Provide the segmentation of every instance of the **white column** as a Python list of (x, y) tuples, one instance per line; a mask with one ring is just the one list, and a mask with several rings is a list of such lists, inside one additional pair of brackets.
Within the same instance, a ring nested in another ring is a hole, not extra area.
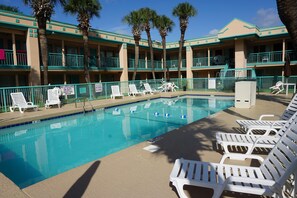
[[(101, 56), (100, 58), (101, 49), (99, 43), (97, 46), (97, 66), (100, 67), (101, 67), (100, 63), (101, 65)], [(99, 79), (100, 79), (101, 82), (101, 75)]]
[(62, 65), (65, 66), (66, 66), (66, 59), (65, 48), (65, 44), (64, 40), (60, 41), (63, 43), (61, 43), (62, 51)]
[(17, 65), (17, 57), (16, 48), (15, 33), (12, 33), (12, 43), (13, 55), (14, 65)]
[(208, 47), (207, 51), (208, 61), (208, 66), (210, 66), (210, 49)]
[(283, 43), (282, 48), (282, 61), (284, 62), (285, 61), (286, 49), (286, 43), (284, 38), (283, 41), (282, 45)]
[(187, 46), (186, 49), (186, 78), (189, 79), (187, 83), (187, 87), (188, 89), (192, 89), (193, 87), (193, 80), (192, 82), (193, 77), (193, 73), (192, 69), (193, 63), (193, 51), (191, 46)]
[(146, 66), (148, 65), (147, 62), (147, 51), (145, 51), (145, 68), (149, 68)]

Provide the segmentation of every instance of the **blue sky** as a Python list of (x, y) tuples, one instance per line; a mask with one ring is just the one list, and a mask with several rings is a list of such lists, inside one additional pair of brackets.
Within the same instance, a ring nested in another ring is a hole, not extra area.
[[(254, 24), (262, 28), (282, 25), (277, 12), (276, 0), (188, 0), (198, 11), (198, 14), (194, 17), (190, 18), (188, 28), (186, 32), (185, 39), (193, 39), (214, 34), (235, 18)], [(164, 14), (171, 18), (175, 23), (175, 25), (172, 32), (168, 34), (167, 39), (170, 42), (179, 40), (180, 34), (178, 18), (172, 16), (172, 11), (175, 6), (184, 1), (176, 0), (100, 0), (102, 7), (99, 18), (94, 18), (91, 22), (92, 28), (118, 33), (125, 34), (132, 36), (131, 32), (131, 28), (122, 22), (122, 18), (130, 12), (144, 7), (148, 7), (155, 10), (159, 15)], [(60, 6), (55, 7), (55, 13), (51, 19), (72, 24), (77, 24), (76, 17), (69, 14), (65, 14)], [(1, 4), (17, 6), (20, 11), (27, 15), (31, 15), (32, 11), (29, 7), (24, 5), (22, 0), (1, 0)], [(161, 39), (157, 30), (152, 30), (152, 39), (155, 40), (162, 40)], [(146, 39), (146, 33), (142, 32), (142, 38)]]

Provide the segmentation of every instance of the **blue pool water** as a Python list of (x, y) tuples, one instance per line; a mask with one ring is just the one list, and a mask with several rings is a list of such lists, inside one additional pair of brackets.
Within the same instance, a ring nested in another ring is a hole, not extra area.
[(185, 97), (170, 99), (157, 99), (149, 101), (141, 102), (99, 110), (85, 114), (80, 114), (29, 124), (13, 127), (1, 129), (0, 142), (0, 171), (12, 180), (21, 188), (28, 186), (78, 166), (105, 156), (146, 140), (150, 139), (187, 124), (222, 110), (230, 107), (234, 105), (234, 101), (229, 99)]

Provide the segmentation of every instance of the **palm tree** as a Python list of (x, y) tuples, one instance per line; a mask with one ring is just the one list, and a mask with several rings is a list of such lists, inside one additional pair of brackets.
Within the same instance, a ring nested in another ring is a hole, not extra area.
[(65, 12), (75, 15), (77, 14), (77, 21), (79, 22), (78, 27), (79, 29), (82, 33), (83, 38), (84, 60), (84, 74), (86, 82), (89, 83), (90, 81), (89, 68), (89, 60), (88, 58), (89, 54), (88, 39), (88, 35), (90, 30), (91, 24), (90, 26), (90, 21), (94, 16), (99, 17), (100, 15), (99, 13), (102, 8), (100, 2), (97, 0), (66, 0), (66, 2), (64, 8)]
[(21, 13), (18, 8), (18, 7), (11, 6), (7, 6), (2, 4), (0, 4), (0, 10), (4, 10), (12, 12)]
[[(170, 80), (169, 73), (169, 69), (168, 65), (166, 68), (166, 37), (169, 31), (170, 32), (171, 32), (174, 25), (174, 23), (171, 19), (164, 15), (160, 16), (157, 16), (155, 22), (155, 26), (158, 30), (162, 39), (163, 55), (163, 60), (164, 78), (168, 81)], [(166, 73), (167, 70), (167, 75)]]
[(181, 34), (179, 44), (179, 48), (178, 67), (178, 78), (181, 78), (181, 73), (180, 68), (181, 70), (182, 53), (182, 49), (184, 42), (185, 33), (189, 22), (189, 17), (192, 17), (196, 15), (197, 14), (197, 10), (190, 4), (187, 2), (186, 2), (178, 4), (175, 8), (174, 6), (173, 13), (172, 11), (173, 16), (179, 17), (180, 27)]
[(277, 3), (278, 13), (281, 20), (286, 27), (290, 36), (293, 40), (293, 42), (295, 50), (297, 50), (297, 19), (296, 21), (297, 15), (297, 1), (295, 0), (277, 0)]
[(150, 54), (151, 64), (153, 79), (155, 79), (154, 62), (154, 57), (151, 37), (150, 30), (154, 25), (154, 20), (157, 15), (156, 11), (155, 11), (151, 9), (146, 7), (147, 8), (142, 8), (138, 11), (141, 13), (144, 30), (145, 30), (147, 35), (149, 48), (150, 48)]
[[(48, 83), (48, 50), (47, 46), (46, 27), (46, 21), (50, 21), (51, 17), (54, 12), (54, 7), (57, 2), (57, 0), (23, 0), (25, 4), (30, 6), (33, 10), (33, 14), (37, 21), (38, 25), (38, 33), (41, 52), (41, 55), (44, 73), (43, 77), (44, 83), (46, 86)], [(65, 0), (60, 0), (61, 4)]]
[(133, 11), (131, 12), (123, 18), (123, 22), (129, 24), (127, 25), (132, 26), (132, 33), (134, 38), (135, 44), (135, 63), (134, 67), (133, 78), (131, 79), (135, 80), (136, 76), (137, 69), (139, 60), (139, 42), (141, 39), (141, 32), (142, 32), (144, 28), (143, 27), (141, 15), (143, 15), (138, 11)]

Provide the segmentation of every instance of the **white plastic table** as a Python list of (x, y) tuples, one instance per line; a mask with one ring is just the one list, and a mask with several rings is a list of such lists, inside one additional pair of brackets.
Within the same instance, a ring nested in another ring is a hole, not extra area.
[(288, 90), (289, 86), (293, 86), (294, 90), (293, 94), (294, 93), (296, 92), (296, 84), (294, 83), (285, 83), (283, 84), (286, 88), (286, 95), (288, 95)]

